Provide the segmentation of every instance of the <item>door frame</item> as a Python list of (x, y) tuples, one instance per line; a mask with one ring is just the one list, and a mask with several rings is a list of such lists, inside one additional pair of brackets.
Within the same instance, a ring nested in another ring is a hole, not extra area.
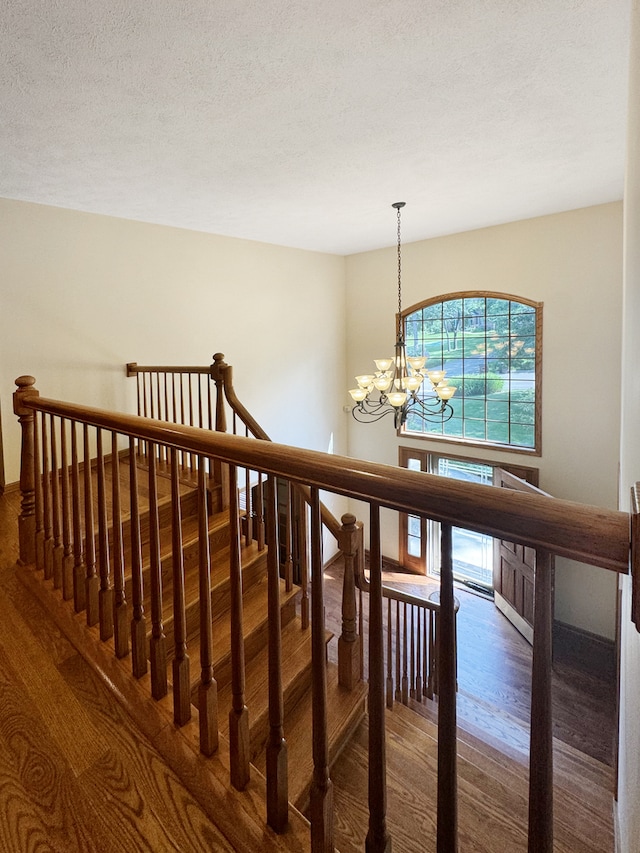
[[(432, 465), (432, 457), (444, 457), (456, 460), (488, 465), (494, 468), (499, 468), (538, 488), (539, 480), (539, 468), (521, 465), (510, 462), (502, 463), (490, 458), (486, 459), (477, 457), (406, 445), (399, 445), (399, 467), (408, 468), (408, 461), (412, 459), (418, 462), (419, 467), (414, 469), (429, 473)], [(416, 574), (428, 576), (428, 560), (430, 551), (428, 537), (428, 524), (426, 519), (421, 519), (421, 552), (419, 557), (409, 554), (407, 545), (409, 530), (409, 514), (399, 512), (399, 545), (398, 549), (399, 563), (401, 567)]]

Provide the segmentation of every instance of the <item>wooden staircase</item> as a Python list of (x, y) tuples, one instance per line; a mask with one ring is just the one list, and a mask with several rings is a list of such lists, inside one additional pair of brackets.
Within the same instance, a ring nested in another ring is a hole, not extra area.
[[(300, 587), (280, 579), (280, 610), (285, 738), (287, 742), (289, 801), (300, 812), (307, 808), (313, 773), (311, 671), (311, 628), (303, 626), (299, 613)], [(243, 633), (245, 664), (245, 702), (249, 713), (250, 759), (258, 776), (266, 773), (266, 746), (269, 734), (267, 563), (267, 548), (260, 548), (256, 541), (247, 542), (241, 539)], [(220, 739), (225, 748), (229, 737), (229, 710), (232, 706), (230, 549), (231, 521), (228, 509), (216, 509), (220, 499), (214, 483), (208, 495), (213, 659), (213, 670), (217, 688), (218, 728)], [(197, 729), (197, 705), (200, 682), (198, 497), (194, 480), (186, 468), (181, 478), (180, 503), (187, 650), (193, 706), (191, 728)], [(171, 483), (159, 467), (157, 481), (157, 507), (162, 585), (162, 628), (166, 642), (168, 695), (172, 691), (172, 662), (175, 651), (175, 623), (173, 605), (173, 544)], [(334, 761), (365, 713), (366, 686), (360, 682), (352, 691), (339, 686), (337, 664), (327, 661), (328, 727), (330, 763)], [(137, 461), (140, 544), (142, 560), (143, 609), (147, 619), (146, 639), (147, 657), (151, 638), (151, 589), (150, 576), (151, 544), (150, 501), (146, 481), (147, 464), (141, 459)], [(132, 518), (127, 512), (121, 517), (125, 567), (132, 564)], [(84, 629), (89, 642), (84, 651), (98, 669), (104, 667), (104, 657), (94, 655), (99, 630)], [(130, 506), (128, 465), (124, 457), (119, 479), (123, 507)], [(125, 597), (130, 604), (134, 595), (131, 571), (125, 571)], [(48, 593), (58, 599), (57, 606), (73, 613), (73, 600), (61, 603), (59, 593), (49, 587)], [(92, 472), (92, 494), (96, 518), (98, 513), (96, 471)], [(111, 469), (107, 465), (103, 493), (112, 494)], [(96, 522), (94, 542), (99, 563), (100, 534)], [(140, 688), (149, 690), (148, 674), (137, 680)], [(113, 651), (113, 639), (101, 644), (109, 654)], [(109, 550), (114, 547), (114, 529), (108, 531)], [(325, 640), (328, 645), (335, 636), (327, 630)], [(72, 616), (76, 624), (82, 620), (83, 613)], [(75, 643), (83, 635), (75, 632)]]

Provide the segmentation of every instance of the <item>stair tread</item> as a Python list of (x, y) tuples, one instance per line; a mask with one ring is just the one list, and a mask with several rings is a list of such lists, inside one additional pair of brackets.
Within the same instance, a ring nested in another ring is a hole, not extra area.
[[(285, 738), (287, 742), (289, 799), (301, 812), (305, 810), (313, 775), (312, 718), (312, 699), (310, 689), (303, 699), (296, 705), (285, 724)], [(330, 662), (327, 666), (327, 733), (329, 744), (329, 765), (334, 763), (349, 736), (364, 714), (365, 699), (368, 689), (366, 683), (360, 682), (351, 691), (338, 684), (338, 668)], [(266, 772), (265, 757), (263, 752), (256, 760), (256, 765), (262, 773)]]
[[(245, 638), (256, 628), (265, 624), (268, 618), (267, 607), (267, 579), (266, 577), (243, 592), (243, 631)], [(222, 661), (228, 658), (230, 650), (231, 614), (228, 610), (214, 617), (212, 625), (213, 631), (213, 651), (214, 677), (216, 667), (219, 667)], [(298, 590), (294, 588), (287, 592), (284, 579), (280, 579), (280, 600), (281, 606), (287, 603), (298, 594)], [(198, 634), (189, 639), (189, 654), (192, 660), (199, 660), (200, 644)]]
[[(297, 617), (282, 629), (281, 636), (282, 662), (282, 688), (285, 699), (285, 707), (288, 691), (302, 674), (310, 669), (311, 661), (311, 631), (302, 629), (300, 619)], [(269, 701), (268, 691), (269, 681), (268, 660), (269, 652), (267, 644), (246, 664), (245, 677), (246, 686), (245, 703), (249, 710), (249, 722), (252, 730), (268, 715)], [(219, 706), (223, 708), (231, 707), (232, 692), (230, 683), (221, 688), (218, 693)], [(228, 719), (223, 716), (221, 720), (221, 731), (228, 732)], [(334, 634), (326, 631), (326, 642), (330, 641)]]

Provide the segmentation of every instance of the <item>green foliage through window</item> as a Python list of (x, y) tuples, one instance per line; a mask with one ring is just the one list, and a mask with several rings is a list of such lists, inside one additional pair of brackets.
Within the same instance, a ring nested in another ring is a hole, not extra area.
[(415, 414), (410, 414), (404, 429), (406, 433), (448, 437), (458, 441), (481, 442), (539, 451), (536, 397), (540, 365), (539, 346), (542, 308), (540, 304), (516, 299), (502, 294), (458, 295), (427, 301), (403, 316), (407, 356), (427, 355), (427, 369), (446, 369), (448, 384), (457, 388), (451, 403), (455, 412), (448, 421), (425, 422)]

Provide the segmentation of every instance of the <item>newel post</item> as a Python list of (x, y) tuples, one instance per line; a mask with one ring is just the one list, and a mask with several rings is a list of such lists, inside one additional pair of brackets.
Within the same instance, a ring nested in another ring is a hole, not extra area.
[[(215, 382), (216, 390), (214, 431), (226, 433), (227, 429), (224, 393), (224, 387), (226, 380), (231, 381), (231, 367), (225, 363), (223, 353), (214, 353), (213, 362), (210, 368), (210, 378)], [(229, 474), (228, 465), (216, 458), (212, 462), (213, 481), (221, 485), (221, 504), (220, 509), (228, 509), (229, 481)]]
[(35, 415), (34, 410), (25, 406), (23, 401), (25, 397), (39, 396), (39, 392), (35, 388), (35, 377), (28, 375), (24, 375), (17, 378), (15, 382), (17, 387), (13, 397), (14, 412), (18, 417), (22, 430), (21, 464), (20, 475), (20, 487), (22, 499), (19, 520), (19, 561), (24, 564), (36, 564), (36, 547), (35, 543), (36, 525), (35, 504), (36, 500), (35, 489)]
[(232, 369), (224, 361), (224, 353), (215, 353), (213, 356), (213, 362), (210, 369), (210, 377), (215, 382), (216, 388), (215, 431), (223, 432), (227, 431), (224, 401), (224, 386), (227, 373)]
[(342, 516), (342, 526), (339, 538), (339, 545), (343, 554), (344, 560), (343, 594), (342, 601), (342, 632), (338, 642), (338, 662), (339, 684), (351, 691), (360, 679), (360, 647), (361, 639), (357, 631), (357, 619), (355, 573), (355, 567), (358, 554), (358, 544), (361, 538), (361, 525), (356, 521), (356, 517), (352, 513), (347, 513)]

